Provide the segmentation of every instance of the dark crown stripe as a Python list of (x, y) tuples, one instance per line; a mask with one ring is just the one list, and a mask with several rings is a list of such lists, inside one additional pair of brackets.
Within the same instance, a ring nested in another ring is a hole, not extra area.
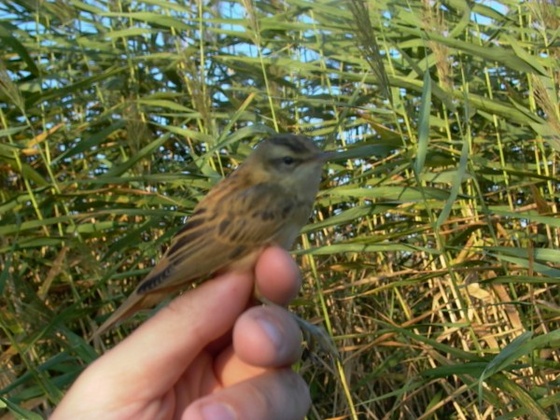
[(306, 153), (313, 150), (309, 147), (311, 140), (307, 139), (302, 136), (297, 136), (289, 134), (285, 134), (283, 135), (279, 135), (269, 138), (270, 143), (283, 146), (289, 149), (296, 154)]

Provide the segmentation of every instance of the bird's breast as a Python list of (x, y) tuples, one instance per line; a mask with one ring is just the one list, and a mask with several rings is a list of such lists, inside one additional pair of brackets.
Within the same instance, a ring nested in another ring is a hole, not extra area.
[(274, 242), (287, 250), (291, 249), (295, 239), (299, 236), (301, 228), (308, 222), (314, 201), (303, 200), (299, 200), (294, 203), (290, 216), (286, 218), (286, 221), (284, 226), (279, 232)]

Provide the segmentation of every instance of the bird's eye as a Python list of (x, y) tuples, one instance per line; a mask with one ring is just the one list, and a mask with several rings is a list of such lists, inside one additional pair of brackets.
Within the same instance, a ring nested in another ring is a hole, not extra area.
[(284, 164), (289, 165), (290, 165), (294, 164), (295, 160), (293, 157), (289, 156), (284, 156), (282, 160)]

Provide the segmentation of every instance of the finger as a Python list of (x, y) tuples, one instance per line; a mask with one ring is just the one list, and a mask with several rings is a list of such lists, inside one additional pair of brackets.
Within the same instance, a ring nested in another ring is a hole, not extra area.
[(226, 349), (217, 357), (213, 368), (218, 382), (224, 387), (233, 385), (258, 375), (270, 369), (290, 366), (298, 360), (301, 354), (301, 331), (291, 315), (285, 310), (279, 307), (261, 307), (252, 308), (245, 312), (235, 324), (233, 335), (233, 346)]
[(181, 418), (190, 420), (209, 419), (219, 419), (223, 420), (236, 419), (301, 419), (306, 415), (311, 403), (308, 387), (300, 376), (289, 369), (280, 369), (266, 372), (258, 376), (224, 389), (197, 401), (188, 407)]
[(291, 314), (281, 307), (273, 306), (265, 306), (252, 308), (244, 313), (235, 324), (233, 334), (233, 348), (241, 361), (251, 365), (272, 368), (289, 366), (297, 361), (301, 354), (301, 331)]
[(147, 399), (154, 395), (159, 395), (170, 388), (182, 374), (184, 367), (188, 366), (206, 345), (232, 329), (235, 321), (245, 308), (252, 294), (254, 280), (250, 274), (226, 273), (188, 292), (174, 300), (141, 326), (129, 337), (93, 364), (91, 370), (101, 377), (103, 382), (113, 384), (114, 399), (122, 392), (123, 397), (133, 395), (138, 399)]
[(299, 269), (294, 260), (286, 251), (278, 247), (271, 247), (264, 250), (257, 262), (255, 269), (257, 295), (261, 295), (274, 302), (283, 305), (287, 305), (297, 294), (301, 285), (301, 278)]

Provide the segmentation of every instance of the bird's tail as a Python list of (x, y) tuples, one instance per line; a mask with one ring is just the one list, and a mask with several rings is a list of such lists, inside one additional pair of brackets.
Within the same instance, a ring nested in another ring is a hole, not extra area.
[(140, 310), (152, 307), (161, 301), (165, 294), (156, 293), (146, 294), (139, 294), (135, 291), (92, 335), (89, 340), (90, 341), (95, 340), (119, 323), (130, 317)]

